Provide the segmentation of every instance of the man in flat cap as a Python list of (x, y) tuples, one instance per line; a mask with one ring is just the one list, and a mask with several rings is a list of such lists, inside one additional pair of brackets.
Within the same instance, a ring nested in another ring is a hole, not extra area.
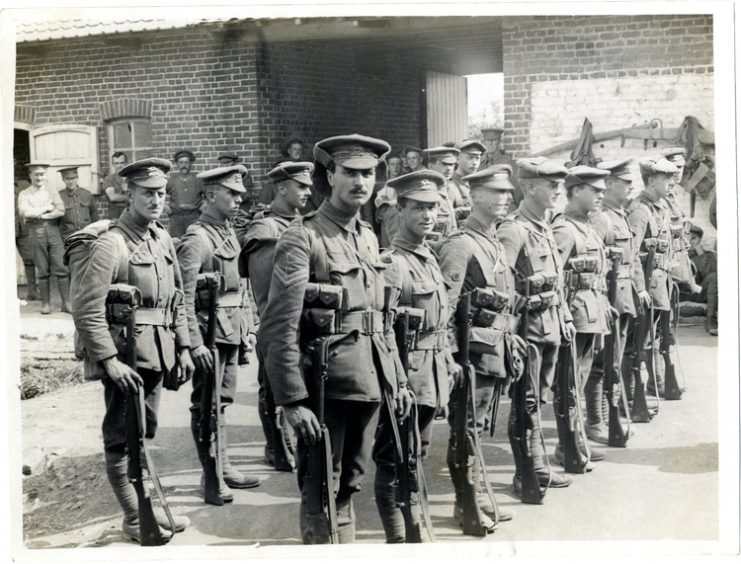
[[(240, 275), (250, 279), (259, 317), (263, 319), (267, 304), (274, 261), (275, 249), (278, 238), (298, 215), (308, 200), (312, 183), (311, 175), (315, 166), (308, 162), (285, 161), (273, 168), (267, 175), (275, 187), (275, 196), (271, 205), (255, 215), (242, 242), (242, 249), (239, 260)], [(282, 410), (277, 408), (266, 372), (266, 363), (260, 352), (264, 348), (258, 343), (257, 353), (259, 362), (258, 375), (258, 411), (266, 440), (265, 457), (267, 462), (278, 470), (292, 471), (295, 465), (294, 447), (291, 438), (292, 430), (287, 427)]]
[[(541, 487), (565, 487), (573, 483), (570, 477), (549, 471), (545, 458), (546, 454), (540, 439), (540, 403), (544, 401), (546, 392), (553, 384), (558, 350), (563, 340), (570, 341), (576, 334), (571, 315), (562, 292), (563, 275), (560, 254), (546, 213), (555, 207), (567, 170), (561, 162), (539, 157), (531, 157), (517, 160), (519, 181), (524, 197), (518, 208), (504, 219), (497, 229), (497, 235), (505, 251), (505, 262), (514, 267), (516, 300), (529, 310), (529, 324), (520, 331), (527, 336), (526, 340), (537, 348), (540, 361), (540, 373), (536, 377), (537, 387), (533, 387), (527, 374), (527, 413), (533, 425), (530, 435), (530, 454)], [(521, 477), (522, 461), (518, 459), (520, 450), (513, 447), (516, 468), (513, 482), (515, 493), (521, 496)], [(511, 412), (509, 423), (510, 443), (515, 441), (515, 416)], [(525, 303), (525, 294), (530, 296), (529, 302)]]
[[(415, 461), (419, 466), (426, 459), (432, 434), (432, 425), (436, 411), (444, 409), (448, 401), (448, 368), (454, 366), (446, 338), (446, 328), (449, 317), (446, 288), (437, 260), (424, 240), (434, 228), (445, 179), (441, 174), (428, 170), (420, 170), (389, 180), (389, 186), (396, 191), (399, 222), (399, 228), (388, 250), (380, 257), (385, 266), (385, 284), (393, 290), (389, 293), (397, 298), (389, 307), (401, 315), (410, 308), (418, 308), (424, 311), (423, 319), (415, 335), (415, 339), (407, 353), (408, 363), (407, 369), (408, 385), (416, 399), (417, 417), (421, 447), (421, 458)], [(389, 413), (383, 410), (375, 440), (373, 458), (377, 465), (375, 480), (375, 498), (388, 543), (412, 542), (406, 535), (405, 523), (420, 523), (420, 516), (411, 513), (419, 510), (419, 506), (398, 507), (394, 435)]]
[[(575, 369), (574, 380), (579, 389), (585, 391), (587, 420), (598, 423), (601, 419), (603, 393), (602, 378), (596, 373), (589, 377), (596, 347), (602, 343), (600, 337), (611, 332), (611, 309), (606, 299), (606, 269), (607, 259), (606, 248), (601, 237), (594, 228), (589, 216), (600, 209), (606, 187), (604, 179), (610, 174), (607, 170), (581, 165), (577, 165), (569, 170), (565, 180), (567, 203), (563, 213), (554, 219), (552, 226), (561, 261), (568, 282), (565, 287), (568, 297), (568, 302), (576, 331), (574, 357)], [(554, 408), (559, 438), (554, 457), (557, 463), (564, 465), (564, 451), (565, 439), (578, 395), (575, 390), (568, 390), (569, 401), (567, 406), (562, 403), (561, 382), (557, 380), (554, 387)], [(576, 438), (579, 449), (585, 457), (587, 470), (593, 469), (593, 462), (604, 459), (604, 453), (584, 445), (577, 429)], [(598, 437), (607, 443), (606, 434)]]
[(401, 366), (384, 297), (383, 264), (380, 260), (376, 236), (368, 224), (358, 219), (358, 212), (373, 194), (377, 166), (382, 163), (391, 148), (385, 141), (356, 134), (328, 138), (316, 143), (313, 153), (316, 163), (313, 177), (314, 185), (326, 199), (316, 212), (295, 220), (282, 234), (276, 246), (275, 261), (268, 300), (258, 336), (266, 362), (267, 374), (277, 405), (282, 406), (287, 420), (297, 435), (297, 474), (301, 495), (301, 532), (304, 543), (325, 543), (329, 540), (326, 520), (308, 514), (308, 489), (313, 481), (307, 475), (308, 454), (320, 438), (316, 386), (324, 382), (324, 420), (331, 438), (334, 489), (338, 516), (340, 542), (352, 542), (355, 537), (355, 519), (351, 495), (361, 489), (366, 469), (370, 460), (373, 437), (384, 395), (388, 400), (385, 407), (406, 417), (411, 409), (406, 377)]
[[(86, 352), (85, 371), (87, 379), (101, 379), (104, 387), (105, 411), (102, 428), (107, 476), (124, 514), (123, 534), (140, 542), (139, 518), (137, 494), (127, 475), (126, 397), (143, 385), (146, 410), (146, 439), (154, 438), (157, 427), (157, 413), (164, 379), (177, 379), (179, 385), (191, 378), (194, 369), (190, 354), (190, 344), (186, 315), (182, 301), (182, 281), (176, 253), (171, 237), (157, 220), (163, 211), (169, 161), (155, 158), (148, 158), (130, 164), (118, 171), (128, 182), (128, 207), (110, 227), (101, 229), (97, 222), (68, 240), (67, 255), (70, 259), (78, 247), (73, 239), (79, 236), (93, 237), (94, 241), (89, 245), (89, 260), (82, 276), (76, 277), (71, 288), (74, 323), (82, 346)], [(125, 362), (126, 346), (123, 336), (125, 321), (107, 318), (107, 299), (111, 285), (120, 283), (135, 286), (141, 294), (141, 305), (137, 310), (137, 368), (132, 368)], [(183, 530), (190, 521), (185, 517), (175, 517), (175, 531)], [(161, 528), (170, 529), (169, 522), (163, 512), (156, 515)]]
[(486, 146), (477, 139), (467, 138), (456, 143), (454, 147), (459, 150), (457, 165), (448, 184), (451, 198), (455, 208), (470, 207), (471, 203), (469, 186), (463, 178), (476, 172), (480, 167), (482, 157), (486, 150)]
[[(249, 210), (253, 203), (254, 189), (254, 181), (246, 165), (243, 165), (247, 171), (243, 180), (243, 185), (246, 191), (243, 198), (240, 208), (244, 210)], [(217, 159), (221, 167), (226, 167), (240, 164), (241, 159), (237, 153), (229, 151), (218, 154)]]
[(513, 198), (510, 204), (510, 211), (514, 211), (522, 199), (522, 193), (517, 183), (516, 173), (514, 159), (502, 149), (502, 138), (504, 130), (497, 127), (491, 128), (481, 128), (481, 141), (486, 148), (486, 152), (482, 157), (479, 165), (479, 169), (484, 169), (496, 164), (506, 164), (512, 166), (515, 172), (511, 180), (514, 187), (512, 194)]
[[(633, 279), (644, 315), (649, 315), (649, 308), (652, 304), (654, 311), (654, 319), (650, 320), (657, 328), (661, 315), (668, 315), (671, 308), (671, 272), (673, 265), (673, 256), (670, 213), (663, 200), (673, 185), (675, 176), (678, 171), (677, 167), (661, 156), (656, 155), (640, 160), (639, 165), (644, 188), (630, 204), (628, 210), (628, 219), (633, 237), (634, 247), (638, 249), (643, 268), (635, 270)], [(630, 366), (636, 366), (631, 357), (636, 354), (645, 354), (646, 349), (653, 349), (654, 364), (658, 366), (659, 356), (659, 348), (650, 344), (650, 332), (647, 330), (647, 340), (642, 351), (635, 351), (630, 348), (627, 352)], [(648, 252), (651, 248), (655, 251), (650, 283), (647, 289), (644, 279)], [(635, 386), (635, 377), (631, 372), (626, 385), (629, 399)], [(663, 383), (660, 370), (656, 374), (659, 388), (653, 392), (663, 396)], [(653, 382), (649, 378), (648, 389), (654, 388)]]
[(78, 166), (70, 166), (58, 170), (66, 187), (60, 191), (60, 196), (65, 206), (65, 214), (60, 220), (60, 231), (63, 239), (99, 219), (94, 197), (92, 193), (78, 185)]
[(113, 171), (103, 179), (102, 185), (103, 192), (108, 201), (108, 206), (107, 217), (110, 219), (117, 219), (126, 207), (128, 200), (126, 193), (127, 189), (125, 178), (117, 174), (127, 163), (128, 158), (125, 152), (117, 151), (111, 155), (111, 163), (113, 167)]
[(18, 211), (29, 231), (41, 302), (41, 314), (51, 314), (50, 293), (50, 276), (56, 276), (62, 303), (62, 310), (69, 313), (69, 272), (63, 261), (64, 248), (58, 222), (65, 212), (64, 204), (58, 192), (47, 186), (47, 164), (34, 162), (27, 164), (31, 185), (18, 194)]
[(166, 210), (170, 220), (170, 233), (173, 238), (177, 239), (183, 236), (188, 226), (198, 220), (205, 202), (205, 195), (203, 183), (191, 170), (192, 164), (196, 159), (195, 155), (190, 150), (181, 150), (175, 153), (173, 160), (178, 170), (178, 173), (171, 173), (167, 183), (167, 193), (170, 197), (169, 203)]
[[(496, 234), (495, 224), (505, 216), (511, 196), (512, 185), (510, 179), (513, 170), (507, 165), (496, 165), (462, 178), (471, 188), (472, 211), (465, 223), (444, 242), (440, 252), (440, 263), (443, 277), (447, 286), (451, 314), (448, 337), (456, 361), (461, 336), (457, 332), (455, 312), (462, 295), (476, 289), (483, 289), (496, 297), (493, 317), (485, 327), (472, 327), (469, 334), (470, 360), (476, 374), (475, 403), (470, 408), (472, 415), (469, 421), (469, 431), (481, 437), (487, 420), (494, 424), (497, 413), (489, 414), (490, 407), (498, 404), (494, 399), (496, 394), (501, 394), (508, 377), (518, 377), (509, 361), (523, 350), (524, 346), (520, 338), (516, 336), (517, 318), (515, 312), (515, 285), (512, 267)], [(456, 492), (455, 519), (463, 527), (463, 501), (460, 496), (465, 478), (456, 467), (456, 440), (451, 427), (447, 459)], [(489, 532), (493, 532), (496, 525), (490, 517), (495, 515), (495, 509), (489, 502), (480, 502), (483, 520), (481, 524)], [(473, 474), (477, 490), (481, 489), (481, 459), (474, 457)], [(451, 396), (449, 421), (452, 428), (456, 410), (461, 408)], [(500, 506), (499, 521), (512, 520), (513, 513)]]
[[(614, 371), (621, 376), (621, 366), (619, 360), (623, 358), (626, 345), (628, 330), (637, 313), (634, 300), (635, 287), (633, 279), (635, 270), (641, 270), (638, 250), (634, 245), (625, 207), (630, 200), (633, 184), (630, 166), (632, 159), (610, 159), (598, 163), (597, 168), (607, 171), (609, 175), (605, 177), (605, 191), (601, 210), (590, 215), (592, 226), (602, 239), (609, 253), (616, 252), (620, 254), (616, 285), (616, 294), (614, 306), (619, 316), (613, 330), (619, 337), (614, 339), (615, 348), (612, 362)], [(608, 440), (608, 429), (601, 410), (593, 410), (588, 413), (586, 434), (593, 441), (606, 444)], [(606, 359), (604, 349), (600, 349), (595, 356), (588, 382), (589, 386), (594, 387), (587, 392), (597, 396), (600, 385), (605, 391), (604, 372)], [(620, 393), (619, 389), (611, 393)]]
[[(177, 250), (184, 287), (184, 299), (193, 359), (196, 369), (191, 397), (191, 429), (197, 447), (199, 442), (200, 419), (210, 415), (201, 413), (201, 399), (208, 372), (221, 374), (219, 426), (223, 440), (220, 444), (223, 484), (217, 500), (208, 499), (204, 487), (204, 501), (219, 505), (234, 500), (230, 488), (239, 489), (257, 487), (260, 482), (259, 478), (243, 474), (232, 465), (228, 455), (226, 425), (226, 408), (234, 403), (237, 387), (238, 357), (243, 331), (243, 309), (249, 307), (245, 286), (238, 269), (239, 242), (229, 221), (238, 209), (244, 192), (243, 178), (247, 170), (241, 165), (215, 168), (201, 173), (197, 176), (204, 184), (206, 207), (198, 221), (190, 225), (177, 246)], [(215, 340), (220, 366), (214, 366), (212, 353), (205, 342), (210, 305), (197, 290), (199, 275), (212, 272), (220, 274), (223, 282), (219, 290)], [(200, 460), (205, 467), (206, 461)]]

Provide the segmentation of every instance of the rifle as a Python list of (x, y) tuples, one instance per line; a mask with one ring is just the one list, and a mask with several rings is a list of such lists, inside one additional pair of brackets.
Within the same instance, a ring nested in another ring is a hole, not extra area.
[(218, 300), (221, 283), (221, 276), (217, 273), (206, 273), (199, 276), (197, 283), (197, 291), (206, 291), (208, 295), (208, 317), (205, 344), (212, 352), (213, 370), (204, 375), (205, 379), (201, 390), (199, 432), (199, 442), (198, 447), (204, 470), (204, 502), (221, 507), (224, 503), (221, 493), (225, 487), (223, 483), (223, 472), (220, 453), (221, 442), (219, 420), (221, 415), (220, 396), (221, 384), (219, 374), (219, 353), (215, 341), (216, 332)]
[[(540, 369), (538, 361), (537, 349), (528, 344), (528, 353), (524, 360), (523, 376), (513, 383), (512, 399), (515, 416), (514, 432), (511, 443), (513, 451), (517, 451), (515, 458), (521, 460), (521, 502), (532, 504), (542, 504), (548, 487), (541, 488), (534, 465), (533, 458), (530, 447), (530, 442), (534, 427), (532, 417), (527, 411), (527, 378), (531, 378), (531, 385), (536, 395), (539, 390), (539, 377)], [(528, 343), (528, 336), (531, 280), (525, 279), (524, 310), (519, 329), (520, 336)], [(538, 401), (536, 396), (536, 409), (539, 410)]]
[[(655, 333), (654, 314), (655, 316), (653, 301), (649, 307), (649, 314), (647, 320), (644, 316), (642, 323), (648, 322), (648, 331), (650, 339), (650, 356), (647, 350), (646, 366), (649, 376), (653, 380), (656, 399), (656, 406), (654, 415), (658, 414), (660, 409), (660, 403), (659, 390), (654, 352), (656, 337)], [(644, 270), (644, 284), (647, 289), (650, 288), (651, 280), (654, 267), (654, 263), (657, 241), (648, 251), (647, 256), (646, 266)]]
[(453, 426), (454, 457), (451, 472), (454, 476), (454, 483), (459, 483), (462, 508), (462, 528), (465, 535), (486, 536), (487, 530), (483, 525), (483, 515), (478, 503), (476, 478), (473, 474), (474, 458), (476, 452), (473, 434), (468, 428), (469, 414), (469, 400), (475, 386), (475, 370), (470, 361), (469, 348), (469, 326), (471, 322), (471, 293), (462, 294), (457, 309), (457, 319), (459, 347), (459, 360), (463, 371), (454, 389), (455, 407)]
[[(604, 377), (607, 393), (609, 409), (608, 426), (608, 445), (615, 447), (626, 447), (630, 434), (630, 410), (624, 390), (625, 388), (620, 367), (622, 362), (622, 358), (616, 358), (615, 351), (615, 345), (620, 335), (620, 322), (619, 318), (613, 321), (613, 331), (605, 337), (603, 356)], [(617, 279), (619, 265), (623, 255), (623, 249), (618, 247), (610, 250), (609, 255), (611, 262), (611, 269), (608, 275), (608, 299), (610, 306), (615, 307), (617, 295)], [(624, 430), (620, 419), (618, 402), (622, 394), (623, 404), (627, 417), (628, 429)], [(617, 350), (621, 350), (618, 345)], [(615, 368), (617, 362), (617, 371)]]
[[(168, 506), (155, 468), (148, 451), (145, 440), (145, 411), (143, 386), (138, 386), (137, 394), (126, 394), (126, 433), (128, 452), (128, 477), (136, 492), (138, 502), (140, 541), (142, 546), (160, 546), (166, 544), (172, 537), (164, 535), (155, 516), (149, 491), (145, 485), (142, 466), (142, 454), (157, 494), (166, 512), (173, 535), (175, 530), (174, 522)], [(123, 284), (113, 284), (109, 290), (107, 301), (110, 317), (117, 319), (126, 319), (126, 364), (134, 370), (137, 370), (136, 311), (141, 304), (141, 293), (137, 287)]]
[[(648, 409), (645, 393), (645, 389), (641, 373), (641, 358), (649, 323), (653, 324), (653, 308), (649, 310), (650, 315), (649, 319), (643, 308), (638, 301), (638, 319), (633, 322), (633, 332), (634, 340), (633, 344), (634, 356), (631, 368), (634, 378), (635, 386), (631, 418), (632, 422), (650, 422), (656, 411)], [(650, 283), (655, 251), (655, 244), (649, 245), (644, 270), (644, 281), (646, 289), (650, 288)]]
[[(432, 542), (436, 540), (429, 510), (426, 485), (421, 460), (421, 438), (418, 426), (418, 414), (415, 400), (413, 400), (411, 414), (403, 421), (397, 421), (400, 443), (401, 459), (397, 461), (397, 505), (401, 508), (405, 523), (405, 538), (407, 543), (422, 543), (422, 524), (419, 518), (421, 509), (424, 525)], [(425, 309), (401, 307), (397, 311), (397, 318), (395, 326), (395, 333), (400, 359), (405, 372), (408, 373), (408, 354), (414, 348), (417, 332), (423, 325), (425, 314)]]
[(329, 339), (325, 337), (319, 337), (311, 342), (308, 349), (314, 356), (312, 364), (315, 378), (314, 384), (318, 387), (315, 405), (315, 412), (321, 429), (319, 441), (314, 445), (308, 445), (307, 468), (305, 479), (308, 483), (307, 492), (307, 522), (317, 524), (307, 528), (311, 531), (326, 531), (326, 538), (313, 539), (322, 544), (327, 540), (332, 544), (339, 544), (338, 522), (334, 490), (332, 454), (329, 431), (324, 421), (325, 385), (328, 375), (328, 359)]
[[(558, 353), (557, 374), (557, 391), (561, 406), (561, 412), (558, 416), (563, 418), (565, 430), (562, 447), (564, 452), (564, 467), (567, 472), (574, 473), (585, 473), (589, 457), (584, 457), (579, 448), (576, 437), (577, 427), (577, 411), (580, 407), (580, 399), (578, 395), (578, 386), (576, 382), (575, 355), (573, 341), (561, 346)], [(570, 309), (575, 293), (574, 289), (576, 282), (573, 278), (575, 270), (565, 270), (564, 275), (564, 284), (567, 289), (567, 295), (566, 299), (567, 305)], [(571, 409), (571, 390), (574, 390), (574, 410)]]
[[(672, 283), (670, 298), (671, 308), (669, 312), (662, 312), (662, 337), (660, 345), (660, 351), (664, 360), (665, 372), (665, 389), (664, 400), (680, 400), (682, 396), (682, 389), (679, 384), (677, 379), (674, 360), (672, 356), (669, 343), (672, 330), (671, 316), (674, 315), (675, 322), (677, 320), (678, 310), (678, 298), (679, 290), (676, 283)], [(675, 302), (677, 305), (677, 311), (675, 311)]]

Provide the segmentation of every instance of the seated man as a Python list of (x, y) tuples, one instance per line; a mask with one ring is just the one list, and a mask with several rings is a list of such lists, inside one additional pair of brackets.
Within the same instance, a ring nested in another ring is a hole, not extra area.
[(690, 299), (696, 301), (707, 303), (705, 328), (711, 335), (718, 336), (718, 322), (717, 318), (718, 304), (717, 259), (717, 252), (705, 250), (702, 245), (703, 231), (701, 227), (692, 224), (689, 231), (689, 242), (690, 246), (689, 255), (696, 270), (695, 275), (695, 281), (703, 288), (699, 294), (693, 294)]

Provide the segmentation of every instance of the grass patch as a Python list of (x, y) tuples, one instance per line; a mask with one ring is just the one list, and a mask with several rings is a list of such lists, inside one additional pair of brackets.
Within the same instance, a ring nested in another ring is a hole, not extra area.
[(84, 383), (82, 361), (66, 360), (60, 360), (26, 363), (22, 363), (20, 391), (22, 400), (28, 399), (63, 388)]

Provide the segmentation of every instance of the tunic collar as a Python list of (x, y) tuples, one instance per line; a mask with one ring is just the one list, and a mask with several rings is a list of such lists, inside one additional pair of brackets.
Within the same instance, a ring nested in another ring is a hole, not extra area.
[(138, 235), (143, 239), (148, 235), (157, 238), (156, 230), (154, 228), (154, 223), (152, 220), (147, 226), (143, 226), (134, 220), (133, 215), (129, 208), (126, 208), (117, 221), (133, 232)]
[(392, 242), (392, 246), (399, 248), (414, 254), (425, 260), (433, 258), (434, 257), (424, 241), (420, 243), (415, 242), (405, 239), (400, 230), (395, 236)]
[(545, 218), (539, 216), (532, 210), (528, 207), (525, 200), (523, 200), (518, 208), (518, 213), (544, 230), (548, 230), (549, 226)]
[(358, 233), (358, 218), (359, 210), (350, 216), (339, 210), (331, 204), (329, 200), (324, 200), (319, 209), (318, 212), (328, 218), (328, 219), (347, 232), (355, 234)]

